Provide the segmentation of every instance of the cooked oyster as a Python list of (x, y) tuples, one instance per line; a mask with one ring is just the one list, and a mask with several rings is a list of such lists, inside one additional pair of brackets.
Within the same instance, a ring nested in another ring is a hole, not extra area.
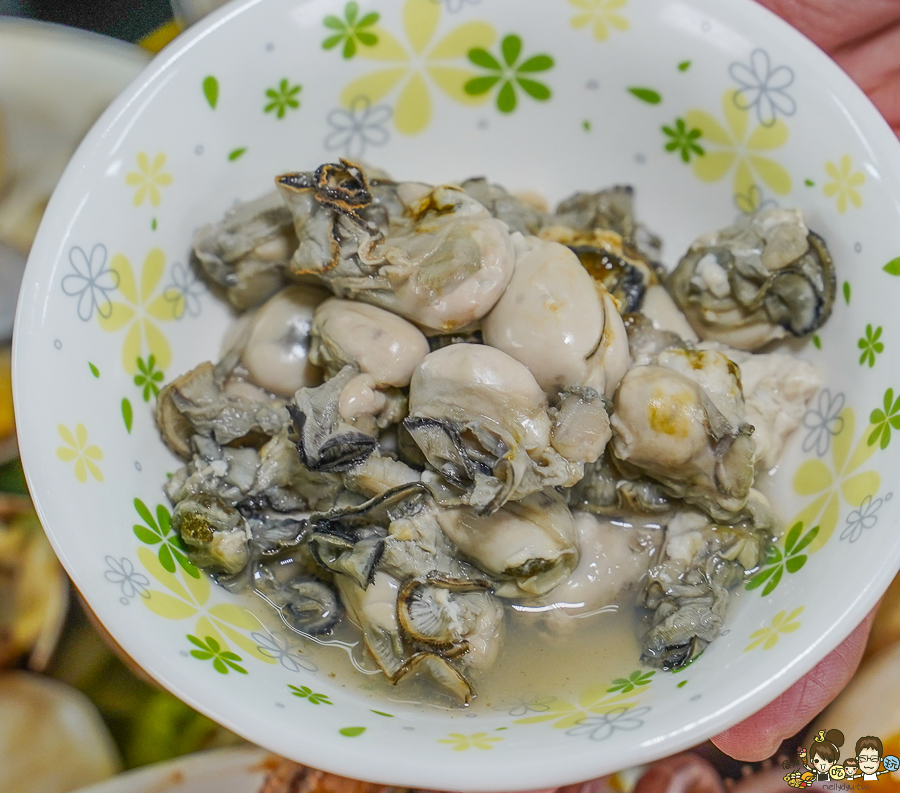
[[(361, 630), (366, 648), (390, 682), (396, 683), (411, 673), (419, 673), (427, 675), (460, 704), (468, 704), (474, 695), (474, 689), (459, 668), (441, 654), (439, 648), (417, 651), (405, 640), (398, 614), (401, 582), (384, 572), (377, 572), (369, 586), (363, 589), (346, 577), (338, 576), (336, 581), (340, 595), (349, 615)], [(465, 630), (459, 630), (460, 635), (465, 635)]]
[(446, 186), (431, 187), (417, 183), (370, 182), (359, 166), (343, 161), (322, 166), (313, 173), (293, 173), (279, 177), (277, 183), (294, 215), (299, 245), (290, 265), (293, 274), (313, 274), (339, 296), (370, 302), (438, 332), (453, 332), (483, 317), (500, 297), (512, 274), (516, 257), (513, 242), (506, 225), (492, 216), (482, 205), (458, 187)]
[(491, 515), (482, 515), (470, 507), (440, 510), (437, 520), (444, 532), (470, 561), (496, 581), (494, 592), (501, 597), (520, 597), (546, 594), (567, 578), (578, 563), (578, 555), (573, 518), (566, 504), (552, 491), (531, 494), (520, 501), (510, 502)]
[(501, 350), (527, 366), (541, 387), (549, 394), (554, 394), (568, 386), (589, 387), (604, 395), (611, 397), (628, 366), (628, 346), (625, 330), (613, 300), (605, 288), (594, 282), (571, 251), (562, 245), (529, 237), (524, 242), (517, 259), (515, 272), (503, 296), (481, 325), (485, 343)]
[(663, 541), (664, 529), (661, 524), (631, 518), (615, 521), (583, 512), (576, 512), (573, 517), (579, 562), (567, 579), (539, 599), (527, 601), (529, 607), (547, 607), (536, 613), (555, 630), (569, 630), (575, 627), (574, 618), (588, 616), (616, 603), (623, 595), (637, 586), (656, 558)]
[(239, 445), (260, 446), (269, 438), (278, 434), (288, 426), (290, 419), (283, 402), (267, 397), (263, 392), (246, 388), (229, 392), (225, 382), (227, 374), (209, 362), (205, 362), (170, 383), (159, 393), (156, 418), (161, 435), (171, 450), (184, 459), (191, 457), (190, 438), (196, 434), (212, 438), (220, 445)]
[(572, 487), (565, 491), (567, 502), (573, 511), (584, 511), (599, 515), (618, 517), (631, 514), (644, 515), (661, 515), (673, 511), (676, 502), (665, 493), (661, 484), (649, 478), (625, 479), (614, 466), (615, 461), (608, 452), (593, 463), (586, 465), (582, 479)]
[[(353, 419), (363, 411), (358, 404), (364, 402), (366, 415), (379, 411), (385, 404), (374, 395), (374, 388), (366, 388), (356, 368), (348, 364), (336, 375), (317, 388), (303, 388), (297, 391), (294, 401), (288, 408), (299, 438), (298, 447), (303, 464), (311, 470), (325, 472), (341, 471), (360, 463), (376, 449), (376, 440), (369, 426), (369, 432), (359, 430)], [(344, 401), (350, 401), (353, 412), (345, 408)]]
[(674, 298), (702, 339), (720, 341), (738, 349), (755, 350), (769, 342), (789, 335), (804, 336), (818, 329), (830, 316), (835, 297), (836, 281), (832, 259), (822, 238), (809, 231), (800, 210), (763, 209), (724, 229), (701, 236), (691, 246), (669, 278), (668, 285)]
[(291, 214), (276, 191), (259, 199), (239, 205), (228, 212), (222, 222), (200, 228), (194, 237), (194, 254), (207, 276), (215, 283), (225, 288), (229, 300), (234, 307), (242, 310), (259, 305), (284, 286), (284, 272), (298, 244)]
[(666, 492), (699, 506), (714, 517), (726, 520), (735, 516), (744, 508), (754, 475), (754, 456), (753, 427), (744, 420), (738, 368), (725, 355), (712, 351), (671, 349), (658, 355), (654, 364), (634, 367), (626, 374), (616, 395), (614, 412), (611, 421), (613, 436), (611, 447), (620, 469), (650, 476), (661, 484)]
[(340, 369), (349, 364), (355, 366), (361, 372), (372, 376), (377, 388), (408, 386), (414, 370), (429, 351), (428, 341), (416, 327), (400, 317), (379, 307), (353, 301), (331, 298), (320, 305), (316, 311), (311, 330), (312, 342), (310, 357), (313, 363), (324, 368), (328, 376), (334, 376)]
[(471, 196), (488, 209), (493, 216), (505, 222), (511, 231), (517, 231), (524, 235), (537, 235), (547, 220), (547, 215), (531, 204), (506, 191), (503, 187), (491, 183), (483, 177), (465, 179), (460, 186)]
[(172, 515), (172, 526), (181, 538), (187, 548), (189, 558), (198, 567), (233, 574), (240, 572), (250, 560), (250, 554), (248, 545), (251, 535), (245, 521), (239, 512), (214, 496), (207, 494), (201, 494), (184, 499), (176, 505)]
[(578, 618), (606, 611), (637, 586), (647, 625), (643, 660), (670, 670), (690, 662), (720, 631), (731, 589), (755, 569), (777, 531), (769, 505), (752, 488), (756, 472), (777, 464), (788, 435), (795, 429), (819, 380), (813, 368), (788, 356), (744, 352), (790, 333), (801, 336), (825, 321), (834, 298), (834, 275), (828, 252), (795, 211), (766, 211), (697, 240), (670, 278), (658, 262), (661, 242), (635, 221), (632, 189), (625, 187), (573, 195), (550, 213), (541, 199), (509, 192), (479, 177), (454, 186), (394, 181), (382, 172), (343, 161), (276, 178), (278, 194), (244, 206), (197, 235), (197, 258), (236, 306), (263, 306), (239, 318), (226, 338), (220, 364), (204, 364), (167, 386), (159, 396), (158, 423), (167, 443), (188, 462), (164, 486), (175, 507), (173, 521), (195, 560), (231, 591), (254, 590), (275, 608), (286, 625), (302, 634), (328, 633), (345, 610), (378, 667), (391, 682), (424, 675), (461, 705), (475, 696), (469, 676), (492, 665), (502, 645), (506, 606), (539, 628), (570, 629)]
[(815, 366), (794, 356), (778, 353), (752, 354), (735, 350), (725, 350), (726, 354), (740, 366), (741, 381), (745, 404), (745, 418), (754, 428), (753, 438), (756, 450), (756, 465), (761, 472), (771, 469), (780, 461), (786, 441), (801, 424), (809, 403), (822, 385), (821, 376)]
[(580, 478), (582, 471), (580, 464), (568, 461), (551, 446), (551, 423), (546, 396), (527, 368), (501, 351), (485, 345), (457, 344), (436, 351), (425, 357), (413, 376), (410, 388), (409, 418), (403, 423), (432, 467), (463, 501), (482, 511), (494, 511), (510, 500), (518, 500), (545, 487), (571, 485)]
[(680, 511), (668, 524), (659, 563), (650, 569), (639, 600), (640, 605), (650, 610), (648, 631), (643, 639), (642, 661), (668, 670), (680, 668), (695, 659), (721, 632), (731, 590), (744, 581), (747, 574), (755, 570), (766, 554), (767, 547), (774, 540), (775, 522), (767, 501), (754, 491), (746, 520), (729, 524), (716, 524), (704, 514), (690, 510)]
[(493, 664), (500, 646), (498, 634), (503, 624), (503, 607), (490, 593), (487, 582), (456, 579), (438, 574), (430, 574), (423, 578), (409, 579), (402, 587), (398, 595), (398, 618), (406, 637), (414, 643), (433, 648), (448, 657), (461, 657), (464, 665), (486, 668)]
[(289, 398), (301, 387), (316, 386), (321, 380), (321, 374), (312, 364), (321, 365), (310, 356), (310, 332), (315, 309), (327, 296), (327, 292), (317, 287), (306, 285), (294, 285), (284, 288), (257, 310), (247, 331), (246, 342), (241, 353), (241, 361), (253, 382), (280, 397)]

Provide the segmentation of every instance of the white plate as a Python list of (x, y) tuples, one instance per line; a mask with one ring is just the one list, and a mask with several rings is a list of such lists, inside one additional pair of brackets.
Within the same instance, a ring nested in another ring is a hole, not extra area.
[[(81, 147), (55, 193), (28, 265), (17, 328), (15, 386), (23, 461), (33, 497), (58, 554), (91, 607), (127, 653), (178, 696), (260, 746), (336, 773), (415, 787), (466, 790), (516, 790), (575, 782), (687, 748), (748, 716), (797, 680), (841, 641), (879, 598), (900, 565), (897, 430), (878, 416), (885, 403), (900, 427), (899, 311), (900, 144), (869, 102), (833, 62), (787, 25), (750, 0), (581, 0), (525, 3), (514, 0), (359, 0), (359, 15), (377, 11), (377, 46), (325, 47), (348, 8), (343, 0), (258, 0), (227, 5), (178, 38), (107, 112)], [(175, 565), (155, 508), (166, 509), (161, 484), (177, 464), (157, 437), (151, 404), (144, 401), (149, 355), (169, 379), (217, 353), (230, 313), (185, 268), (193, 229), (220, 216), (234, 202), (271, 189), (273, 175), (350, 155), (372, 161), (400, 178), (455, 179), (481, 172), (512, 189), (533, 188), (556, 200), (576, 190), (629, 182), (637, 188), (637, 215), (665, 240), (665, 260), (671, 265), (694, 237), (767, 200), (801, 207), (832, 247), (841, 286), (832, 318), (801, 354), (822, 368), (826, 382), (786, 453), (773, 495), (787, 527), (801, 522), (800, 538), (820, 526), (813, 544), (789, 543), (764, 585), (740, 595), (723, 635), (685, 672), (624, 680), (638, 669), (637, 651), (576, 676), (561, 662), (558, 679), (525, 684), (516, 695), (488, 698), (467, 714), (398, 703), (368, 689), (366, 678), (329, 678), (330, 656), (290, 639), (235, 598)], [(503, 80), (474, 82), (474, 97), (463, 86), (488, 70), (466, 57), (478, 45), (496, 54), (515, 35), (535, 69), (510, 109)], [(678, 121), (702, 132), (700, 154), (685, 145)]]
[(265, 778), (265, 762), (268, 755), (257, 747), (215, 750), (194, 754), (120, 774), (101, 783), (80, 790), (75, 793), (165, 793), (258, 793)]

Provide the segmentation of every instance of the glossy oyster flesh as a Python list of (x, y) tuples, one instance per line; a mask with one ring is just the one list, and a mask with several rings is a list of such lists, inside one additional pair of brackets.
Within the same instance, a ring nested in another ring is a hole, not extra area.
[(754, 485), (758, 475), (775, 467), (821, 381), (814, 367), (786, 352), (748, 352), (788, 334), (808, 334), (827, 319), (834, 292), (833, 266), (824, 245), (794, 210), (768, 210), (698, 240), (669, 278), (660, 267), (660, 242), (636, 221), (630, 187), (578, 193), (549, 211), (541, 201), (479, 178), (441, 185), (394, 181), (382, 172), (342, 161), (276, 178), (277, 193), (238, 208), (197, 234), (194, 253), (205, 273), (243, 313), (227, 337), (220, 363), (203, 363), (160, 391), (156, 420), (166, 443), (184, 462), (164, 486), (174, 506), (172, 522), (190, 559), (232, 591), (257, 593), (301, 636), (328, 636), (343, 618), (356, 625), (368, 653), (389, 682), (425, 676), (458, 705), (472, 700), (478, 675), (497, 663), (509, 624), (561, 636), (612, 608), (631, 603), (645, 618), (641, 638), (644, 662), (673, 670), (691, 661), (721, 632), (731, 591), (756, 569), (781, 527)]
[(755, 350), (770, 342), (789, 335), (804, 336), (812, 333), (826, 322), (831, 313), (835, 298), (836, 282), (833, 262), (823, 239), (809, 230), (800, 210), (766, 209), (744, 218), (733, 226), (698, 237), (668, 279), (669, 290), (696, 331), (703, 339), (718, 341), (740, 349)]

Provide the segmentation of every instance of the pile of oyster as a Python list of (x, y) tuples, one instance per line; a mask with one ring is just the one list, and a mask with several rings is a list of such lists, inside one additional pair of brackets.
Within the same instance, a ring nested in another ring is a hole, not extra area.
[(773, 467), (821, 381), (812, 365), (781, 352), (755, 350), (781, 338), (809, 334), (826, 321), (834, 301), (835, 277), (827, 249), (796, 210), (768, 209), (698, 239), (669, 276), (658, 263), (661, 242), (635, 221), (630, 187), (576, 194), (551, 211), (479, 178), (438, 186), (392, 180), (378, 171), (343, 162), (276, 178), (277, 193), (232, 209), (221, 222), (199, 230), (193, 247), (198, 267), (240, 313), (218, 363), (203, 362), (160, 393), (157, 416), (163, 439), (186, 463), (164, 486), (174, 506), (173, 520), (194, 562), (231, 590), (257, 591), (299, 634), (327, 634), (345, 614), (360, 629), (367, 650), (390, 681), (425, 674), (461, 703), (473, 697), (472, 678), (497, 660), (506, 621), (530, 619), (542, 630), (566, 631), (576, 618), (624, 601), (640, 608), (643, 662), (673, 670), (694, 660), (722, 629), (731, 591), (756, 569), (781, 529), (754, 478)]

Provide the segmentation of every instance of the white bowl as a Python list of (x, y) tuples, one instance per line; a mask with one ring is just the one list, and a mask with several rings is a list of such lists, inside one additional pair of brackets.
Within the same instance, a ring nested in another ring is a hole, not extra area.
[[(882, 119), (851, 81), (819, 50), (764, 9), (746, 0), (621, 0), (524, 3), (513, 0), (362, 0), (360, 15), (377, 9), (379, 44), (344, 58), (343, 44), (325, 50), (325, 15), (346, 12), (340, 1), (257, 0), (229, 5), (183, 35), (114, 103), (82, 145), (54, 195), (29, 263), (17, 321), (15, 391), (23, 460), (33, 496), (52, 541), (79, 589), (122, 648), (171, 691), (226, 726), (275, 752), (346, 775), (424, 788), (515, 790), (574, 782), (685, 749), (748, 716), (789, 686), (839, 643), (871, 608), (899, 567), (898, 502), (891, 501), (899, 440), (885, 436), (876, 410), (900, 388), (897, 378), (900, 146)], [(278, 172), (309, 168), (342, 155), (361, 156), (399, 177), (444, 180), (484, 173), (511, 188), (537, 188), (554, 201), (573, 191), (620, 183), (635, 184), (639, 217), (662, 235), (670, 265), (693, 237), (764, 201), (801, 206), (832, 247), (841, 289), (831, 320), (801, 354), (820, 366), (827, 382), (792, 442), (773, 486), (785, 525), (821, 526), (814, 543), (790, 555), (776, 586), (741, 593), (724, 635), (681, 674), (654, 673), (648, 684), (607, 691), (639, 666), (630, 654), (583, 685), (561, 668), (552, 687), (532, 687), (469, 713), (429, 710), (386, 701), (357, 684), (315, 670), (235, 599), (170, 563), (134, 504), (163, 505), (161, 482), (176, 463), (158, 439), (135, 359), (153, 355), (168, 379), (216, 353), (230, 314), (185, 268), (192, 231), (233, 204), (268, 190)], [(479, 98), (464, 94), (462, 82), (485, 71), (464, 57), (474, 45), (496, 52), (511, 33), (522, 39), (521, 59), (549, 53), (553, 67), (529, 74), (552, 92), (517, 90), (512, 113), (497, 107), (500, 82)], [(703, 157), (665, 150), (679, 119), (703, 131)], [(187, 636), (213, 637), (241, 660), (221, 674)], [(298, 107), (275, 102), (283, 80)], [(293, 696), (289, 685), (328, 697)]]

